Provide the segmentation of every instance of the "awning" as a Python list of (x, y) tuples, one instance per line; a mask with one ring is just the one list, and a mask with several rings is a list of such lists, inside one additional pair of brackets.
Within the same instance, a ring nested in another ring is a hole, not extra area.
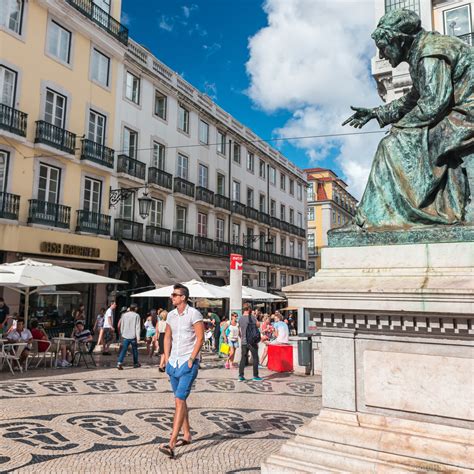
[(181, 254), (200, 276), (213, 276), (225, 278), (228, 274), (229, 270), (229, 262), (225, 259), (195, 254), (187, 253)]
[(195, 271), (182, 254), (175, 248), (164, 247), (133, 242), (124, 240), (123, 242), (138, 263), (155, 285), (157, 287), (161, 287), (184, 281), (188, 281), (194, 279), (202, 281), (200, 277)]

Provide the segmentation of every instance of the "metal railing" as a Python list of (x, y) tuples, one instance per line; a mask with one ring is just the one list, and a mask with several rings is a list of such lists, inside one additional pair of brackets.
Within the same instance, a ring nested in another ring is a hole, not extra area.
[(209, 204), (214, 204), (214, 192), (206, 188), (201, 186), (197, 186), (196, 189), (196, 200), (205, 202)]
[(259, 211), (253, 207), (247, 206), (247, 217), (250, 219), (257, 221), (259, 221)]
[(70, 224), (71, 208), (60, 204), (34, 199), (29, 200), (29, 206), (28, 223), (33, 223), (47, 225), (60, 228), (69, 228)]
[(187, 250), (193, 250), (193, 243), (194, 237), (193, 235), (177, 231), (173, 231), (172, 234), (172, 245), (180, 249)]
[(211, 239), (204, 237), (200, 236), (196, 236), (194, 239), (194, 249), (197, 253), (198, 252), (213, 254), (214, 252), (214, 241)]
[(114, 165), (114, 150), (96, 142), (94, 142), (88, 139), (83, 139), (82, 142), (81, 160), (88, 160), (113, 169)]
[(186, 195), (194, 198), (195, 192), (195, 184), (184, 179), (179, 177), (175, 177), (174, 180), (174, 186), (173, 188), (174, 192)]
[(145, 237), (145, 241), (151, 243), (161, 245), (165, 245), (170, 246), (170, 239), (171, 233), (169, 229), (164, 228), (156, 226), (152, 226), (148, 225), (150, 226), (146, 226)]
[(230, 211), (230, 199), (227, 197), (223, 195), (219, 194), (215, 194), (214, 199), (214, 203), (215, 207), (216, 207)]
[(215, 241), (214, 244), (214, 253), (220, 256), (226, 256), (230, 254), (230, 245), (228, 242), (220, 241)]
[(272, 228), (279, 229), (281, 228), (281, 223), (279, 219), (273, 216), (270, 216), (270, 225)]
[(0, 192), (0, 218), (15, 220), (18, 220), (19, 212), (20, 196), (18, 195), (8, 193), (4, 192)]
[(233, 200), (232, 202), (231, 200), (231, 206), (232, 212), (239, 214), (243, 216), (246, 216), (247, 214), (246, 209), (247, 211), (247, 206), (243, 204), (238, 201)]
[(6, 130), (10, 132), (24, 137), (26, 136), (27, 122), (27, 114), (4, 104), (0, 104), (0, 129)]
[(166, 172), (158, 168), (154, 167), (150, 167), (148, 170), (148, 183), (157, 185), (172, 190), (172, 174)]
[(114, 238), (118, 240), (128, 240), (143, 241), (143, 224), (129, 220), (123, 219), (114, 219)]
[(122, 43), (126, 45), (128, 44), (128, 28), (127, 28), (115, 19), (108, 13), (95, 4), (92, 0), (65, 0), (71, 5), (79, 11)]
[(259, 212), (259, 220), (261, 223), (269, 225), (270, 223), (270, 215), (264, 212), (260, 211)]
[(63, 128), (58, 127), (45, 121), (36, 121), (36, 130), (35, 143), (42, 143), (46, 144), (70, 154), (75, 154), (76, 134), (73, 133)]
[(117, 173), (124, 173), (142, 180), (145, 180), (146, 168), (146, 164), (144, 163), (129, 157), (126, 155), (122, 154), (118, 156), (117, 169)]
[(76, 232), (86, 232), (103, 235), (110, 235), (111, 217), (108, 215), (86, 210), (77, 210), (77, 217)]

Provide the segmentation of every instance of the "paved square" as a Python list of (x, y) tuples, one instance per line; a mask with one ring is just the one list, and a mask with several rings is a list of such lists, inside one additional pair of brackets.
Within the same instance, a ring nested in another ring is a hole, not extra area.
[[(226, 370), (216, 357), (206, 356), (189, 400), (191, 424), (194, 430), (192, 445), (176, 449), (178, 459), (170, 460), (157, 451), (157, 444), (168, 440), (171, 430), (174, 403), (167, 376), (158, 372), (156, 359), (140, 358), (144, 366), (135, 370), (128, 365), (122, 372), (115, 369), (116, 355), (108, 357), (96, 356), (98, 369), (34, 369), (25, 374), (12, 375), (4, 370), (0, 375), (0, 472), (97, 473), (161, 472), (218, 473), (258, 472), (261, 462), (271, 454), (303, 424), (316, 415), (320, 407), (321, 386), (319, 377), (272, 373), (266, 370), (261, 371), (264, 382), (237, 382), (237, 369)], [(245, 371), (251, 375), (251, 366)]]

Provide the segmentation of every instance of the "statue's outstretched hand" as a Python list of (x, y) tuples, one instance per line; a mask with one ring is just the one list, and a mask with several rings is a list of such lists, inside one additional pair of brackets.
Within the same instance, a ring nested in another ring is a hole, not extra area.
[(376, 117), (374, 109), (370, 109), (350, 106), (352, 107), (350, 108), (356, 112), (341, 124), (343, 126), (347, 124), (356, 128), (361, 128), (368, 122), (372, 119)]

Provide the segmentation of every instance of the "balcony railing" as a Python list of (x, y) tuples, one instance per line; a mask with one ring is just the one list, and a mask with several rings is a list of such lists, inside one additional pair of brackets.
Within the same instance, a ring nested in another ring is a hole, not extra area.
[(0, 192), (0, 218), (15, 220), (18, 220), (19, 212), (20, 196), (18, 195), (8, 193), (4, 192)]
[(270, 216), (270, 225), (272, 228), (279, 229), (281, 228), (280, 221), (279, 219), (273, 216)]
[(34, 200), (29, 200), (29, 206), (28, 223), (41, 224), (61, 228), (69, 228), (70, 224), (71, 207), (55, 203), (33, 199)]
[(171, 234), (169, 229), (156, 226), (146, 226), (145, 238), (146, 242), (161, 245), (165, 245), (170, 246), (170, 238)]
[(197, 253), (198, 252), (213, 254), (214, 252), (214, 241), (211, 239), (205, 237), (197, 236), (194, 239), (194, 249)]
[(214, 244), (214, 253), (217, 255), (222, 256), (226, 256), (230, 254), (230, 244), (226, 242), (222, 241), (215, 241)]
[(194, 237), (193, 235), (177, 231), (173, 231), (172, 236), (172, 244), (173, 246), (183, 250), (193, 250), (193, 241)]
[(118, 156), (117, 171), (119, 173), (124, 173), (142, 180), (145, 180), (146, 164), (144, 163), (129, 157), (126, 155), (122, 154)]
[(104, 10), (99, 7), (91, 0), (65, 0), (79, 11), (122, 43), (126, 45), (128, 44), (128, 29), (116, 20)]
[(87, 139), (83, 139), (82, 142), (81, 160), (88, 160), (112, 169), (113, 169), (114, 165), (114, 150), (103, 145), (92, 141)]
[(214, 203), (215, 207), (216, 207), (230, 211), (230, 199), (227, 197), (223, 195), (219, 194), (215, 194), (214, 199)]
[(270, 223), (270, 215), (264, 212), (260, 211), (259, 212), (259, 220), (261, 223), (269, 225)]
[(95, 234), (106, 235), (110, 235), (110, 229), (111, 219), (109, 215), (107, 215), (91, 211), (85, 210), (77, 210), (77, 217), (76, 232), (87, 232)]
[(306, 230), (303, 228), (298, 227), (296, 228), (297, 230), (296, 235), (298, 235), (300, 237), (305, 237), (306, 235)]
[(118, 240), (128, 240), (143, 241), (143, 224), (129, 220), (123, 219), (114, 219), (114, 238)]
[(172, 189), (172, 175), (158, 168), (154, 167), (150, 167), (148, 170), (148, 183), (157, 185), (168, 189)]
[(467, 34), (465, 34), (457, 37), (466, 43), (471, 46), (474, 46), (474, 33), (469, 33)]
[(186, 195), (194, 198), (195, 192), (195, 184), (184, 179), (179, 177), (175, 177), (174, 180), (174, 192)]
[(232, 212), (245, 216), (247, 215), (246, 208), (247, 210), (247, 206), (243, 204), (238, 201), (233, 200), (232, 202), (231, 200), (231, 206)]
[(197, 186), (196, 189), (196, 200), (205, 202), (209, 204), (214, 204), (214, 192), (206, 188), (201, 186)]
[(280, 221), (280, 228), (282, 231), (289, 232), (291, 228), (289, 223), (285, 221), (281, 220)]
[(4, 104), (0, 104), (0, 128), (7, 131), (24, 137), (26, 136), (27, 122), (27, 114)]
[(46, 144), (70, 154), (75, 154), (76, 135), (63, 128), (58, 127), (45, 121), (36, 121), (36, 132), (35, 143), (42, 143)]
[(247, 207), (247, 217), (250, 219), (257, 221), (259, 221), (259, 214), (258, 210), (252, 207), (248, 206)]

